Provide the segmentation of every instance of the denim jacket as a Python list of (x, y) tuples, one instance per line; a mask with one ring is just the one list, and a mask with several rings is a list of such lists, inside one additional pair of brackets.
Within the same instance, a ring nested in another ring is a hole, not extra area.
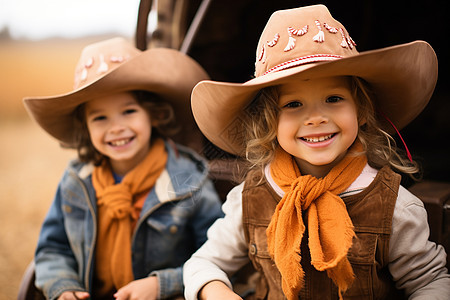
[[(159, 283), (159, 298), (162, 299), (183, 293), (182, 272), (182, 264), (206, 241), (206, 231), (217, 218), (222, 216), (221, 203), (207, 175), (208, 170), (205, 162), (190, 150), (178, 145), (174, 147), (166, 141), (166, 148), (168, 152), (168, 160), (165, 169), (146, 198), (140, 217), (132, 236), (132, 263), (135, 279), (151, 276), (157, 276)], [(97, 224), (97, 212), (95, 191), (90, 177), (94, 166), (74, 160), (69, 164), (60, 182), (53, 202), (42, 226), (35, 255), (36, 273), (36, 286), (42, 290), (48, 299), (56, 299), (63, 291), (92, 291)]]

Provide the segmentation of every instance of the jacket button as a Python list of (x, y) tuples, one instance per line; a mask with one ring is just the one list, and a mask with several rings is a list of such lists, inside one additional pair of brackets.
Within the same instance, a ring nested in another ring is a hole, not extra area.
[(249, 250), (250, 254), (252, 255), (256, 255), (257, 251), (257, 248), (255, 244), (251, 244)]
[(171, 225), (169, 229), (170, 233), (173, 234), (177, 233), (178, 229), (176, 225)]
[(63, 205), (62, 209), (67, 213), (69, 213), (69, 215), (72, 211), (72, 207), (68, 205)]

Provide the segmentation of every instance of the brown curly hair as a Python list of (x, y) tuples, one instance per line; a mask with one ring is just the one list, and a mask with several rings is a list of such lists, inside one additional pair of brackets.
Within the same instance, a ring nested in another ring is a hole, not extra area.
[[(157, 95), (147, 91), (130, 91), (133, 95), (140, 106), (146, 110), (152, 120), (156, 121), (152, 131), (152, 137), (151, 141), (158, 137), (165, 138), (172, 136), (178, 132), (179, 128), (176, 122), (174, 112), (172, 106)], [(75, 147), (77, 151), (79, 160), (86, 163), (91, 162), (96, 166), (100, 165), (105, 157), (101, 153), (96, 150), (91, 141), (87, 125), (85, 114), (85, 104), (79, 105), (74, 113), (74, 124), (75, 132), (74, 136), (75, 142)]]

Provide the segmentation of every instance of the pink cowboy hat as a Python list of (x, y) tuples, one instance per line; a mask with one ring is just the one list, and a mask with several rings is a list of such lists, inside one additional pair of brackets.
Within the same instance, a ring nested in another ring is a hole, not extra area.
[(74, 134), (73, 115), (77, 107), (91, 99), (122, 91), (141, 90), (153, 92), (171, 104), (175, 111), (176, 119), (183, 122), (183, 131), (196, 130), (189, 103), (191, 92), (196, 83), (209, 77), (204, 69), (195, 61), (186, 55), (173, 49), (157, 48), (141, 51), (134, 47), (123, 38), (115, 38), (92, 44), (84, 48), (75, 70), (74, 90), (64, 94), (48, 97), (30, 97), (24, 98), (24, 104), (30, 114), (44, 130), (67, 146), (74, 147)]
[[(227, 152), (243, 156), (245, 146), (242, 137), (242, 119), (246, 117), (244, 110), (262, 88), (282, 84), (288, 82), (322, 77), (347, 75), (360, 77), (368, 82), (377, 97), (375, 101), (378, 110), (382, 111), (398, 128), (402, 128), (414, 119), (426, 106), (435, 88), (438, 71), (437, 59), (434, 51), (428, 43), (420, 41), (359, 53), (356, 49), (356, 45), (342, 24), (335, 20), (323, 4), (279, 11), (272, 14), (261, 35), (256, 51), (255, 78), (241, 84), (224, 82), (204, 81), (197, 84), (192, 93), (191, 102), (194, 117), (200, 129), (210, 141)], [(392, 128), (385, 129), (392, 132)]]

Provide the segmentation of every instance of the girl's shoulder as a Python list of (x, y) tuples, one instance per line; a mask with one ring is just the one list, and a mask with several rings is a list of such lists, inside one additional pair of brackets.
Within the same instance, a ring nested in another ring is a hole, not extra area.
[(398, 210), (402, 210), (414, 207), (420, 209), (420, 210), (424, 209), (425, 211), (425, 207), (423, 201), (407, 189), (401, 185), (400, 185), (398, 193), (398, 196), (396, 204), (396, 209)]
[(91, 179), (91, 175), (95, 166), (91, 163), (85, 163), (81, 162), (77, 159), (72, 159), (68, 164), (58, 185), (61, 191), (72, 191), (72, 193), (77, 194), (82, 191), (80, 189), (83, 185), (89, 192), (93, 190)]
[(188, 147), (182, 145), (167, 141), (166, 144), (166, 148), (169, 156), (167, 166), (166, 166), (169, 172), (174, 172), (182, 170), (186, 170), (197, 173), (207, 175), (208, 171), (208, 165), (207, 161), (192, 149)]
[(92, 163), (81, 162), (78, 158), (76, 158), (69, 161), (64, 172), (63, 178), (66, 178), (70, 176), (74, 175), (78, 177), (83, 180), (87, 179), (92, 173), (94, 169), (94, 164)]
[[(94, 168), (94, 164), (92, 163), (81, 162), (78, 158), (77, 158), (70, 160), (68, 164), (67, 169), (73, 171), (78, 174), (82, 177), (84, 177), (91, 174)], [(86, 176), (81, 176), (84, 175)]]
[(165, 170), (160, 177), (159, 181), (161, 182), (168, 181), (173, 187), (177, 194), (182, 192), (186, 189), (192, 192), (192, 188), (201, 189), (208, 180), (209, 169), (206, 160), (204, 159), (198, 154), (191, 149), (184, 146), (168, 142), (166, 142), (166, 147), (168, 154), (168, 159), (166, 165)]

